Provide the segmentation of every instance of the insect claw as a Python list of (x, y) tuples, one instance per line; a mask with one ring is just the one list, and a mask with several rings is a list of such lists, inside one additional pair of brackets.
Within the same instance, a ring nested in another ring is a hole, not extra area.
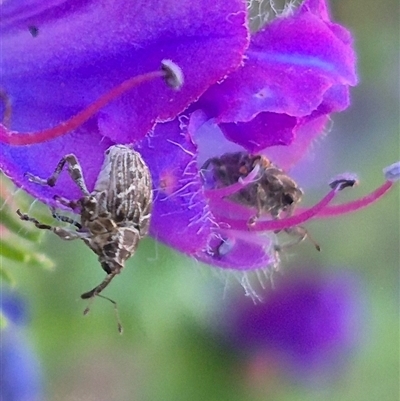
[(24, 174), (25, 175), (23, 176), (27, 178), (29, 182), (34, 182), (33, 180), (35, 176), (32, 174), (28, 172), (27, 172)]

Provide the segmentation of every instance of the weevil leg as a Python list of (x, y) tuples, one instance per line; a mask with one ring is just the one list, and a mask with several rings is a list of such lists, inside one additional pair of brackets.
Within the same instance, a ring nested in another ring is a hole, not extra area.
[(118, 271), (114, 271), (108, 274), (102, 282), (90, 291), (87, 292), (81, 295), (82, 300), (83, 299), (89, 299), (99, 295), (109, 284), (112, 280), (119, 272), (119, 269)]
[(258, 182), (257, 187), (256, 206), (256, 214), (248, 219), (247, 226), (249, 227), (254, 226), (259, 218), (261, 217), (262, 211), (261, 197), (262, 191), (261, 185)]
[(43, 229), (51, 231), (64, 240), (69, 240), (82, 239), (87, 237), (87, 233), (82, 233), (66, 229), (41, 223), (34, 218), (26, 214), (23, 214), (18, 208), (17, 213), (21, 220), (33, 222), (38, 229)]
[(80, 208), (80, 205), (78, 201), (70, 200), (67, 199), (58, 195), (55, 195), (53, 198), (57, 203), (61, 205), (69, 208), (75, 211), (76, 211), (77, 208)]
[(60, 174), (67, 163), (69, 173), (72, 179), (80, 189), (85, 196), (89, 196), (90, 194), (87, 188), (83, 175), (81, 166), (78, 160), (74, 154), (68, 154), (61, 159), (58, 164), (53, 173), (49, 178), (45, 179), (35, 176), (30, 173), (26, 173), (26, 175), (30, 181), (42, 185), (46, 185), (51, 187), (55, 186)]
[(58, 214), (55, 210), (52, 209), (52, 216), (58, 221), (65, 222), (70, 224), (73, 225), (79, 229), (82, 229), (82, 225), (78, 222), (72, 218)]
[(298, 244), (307, 239), (312, 242), (317, 251), (320, 251), (321, 249), (318, 243), (313, 239), (305, 228), (300, 226), (296, 226), (298, 227), (293, 227), (285, 229), (286, 233), (292, 236), (297, 236), (297, 239), (293, 241), (286, 244), (280, 245), (275, 245), (275, 251), (279, 252), (285, 249), (289, 248)]

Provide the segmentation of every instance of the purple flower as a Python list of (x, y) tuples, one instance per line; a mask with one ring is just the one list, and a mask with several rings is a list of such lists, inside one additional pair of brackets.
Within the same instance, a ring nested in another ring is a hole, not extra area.
[(9, 401), (38, 401), (43, 399), (40, 369), (36, 356), (23, 330), (23, 327), (27, 319), (24, 303), (16, 294), (6, 290), (5, 287), (1, 287), (0, 308), (0, 313), (4, 316), (7, 321), (5, 329), (0, 329), (1, 342), (0, 340), (0, 400)]
[(314, 269), (306, 268), (291, 272), (276, 282), (276, 288), (267, 295), (264, 302), (256, 305), (249, 300), (230, 306), (228, 314), (231, 318), (225, 329), (232, 344), (246, 354), (256, 357), (255, 362), (260, 362), (258, 357), (268, 360), (271, 365), (278, 364), (286, 371), (293, 371), (297, 377), (305, 378), (309, 375), (314, 377), (333, 373), (343, 366), (359, 340), (363, 321), (365, 317), (363, 310), (363, 298), (357, 278), (348, 272), (334, 270)]
[[(293, 228), (316, 216), (332, 216), (365, 206), (384, 194), (392, 185), (390, 181), (369, 197), (338, 209), (328, 205), (343, 186), (343, 178), (335, 182), (327, 196), (314, 207), (291, 216), (286, 207), (294, 200), (286, 196), (284, 206), (273, 220), (268, 214), (254, 218), (258, 211), (226, 198), (258, 180), (263, 171), (259, 165), (251, 165), (235, 184), (222, 188), (210, 186), (200, 170), (209, 159), (240, 151), (248, 155), (262, 154), (286, 171), (300, 159), (314, 139), (320, 135), (331, 113), (343, 110), (349, 105), (349, 87), (356, 84), (355, 59), (350, 32), (331, 21), (324, 0), (307, 0), (291, 14), (277, 18), (257, 33), (250, 35), (247, 25), (247, 7), (243, 0), (187, 2), (168, 0), (162, 2), (90, 1), (55, 1), (48, 3), (33, 0), (24, 2), (13, 0), (3, 4), (1, 27), (3, 56), (0, 61), (0, 72), (2, 76), (3, 122), (0, 126), (1, 168), (15, 183), (46, 203), (55, 206), (54, 195), (78, 200), (82, 193), (65, 173), (54, 188), (44, 187), (27, 181), (26, 172), (47, 179), (63, 155), (74, 153), (81, 162), (88, 187), (92, 189), (102, 164), (104, 151), (115, 143), (132, 144), (142, 155), (152, 172), (155, 200), (150, 232), (153, 237), (201, 261), (224, 268), (244, 270), (262, 268), (275, 263), (274, 232)], [(182, 69), (185, 82), (180, 91), (173, 91), (159, 78), (163, 73), (153, 71), (166, 59), (171, 60)]]

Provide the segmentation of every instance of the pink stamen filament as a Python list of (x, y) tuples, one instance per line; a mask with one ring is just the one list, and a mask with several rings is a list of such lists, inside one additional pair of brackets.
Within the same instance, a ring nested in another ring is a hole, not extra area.
[(27, 133), (22, 133), (8, 130), (5, 125), (0, 124), (0, 141), (7, 144), (20, 146), (44, 142), (61, 136), (77, 128), (90, 119), (93, 115), (110, 102), (117, 98), (124, 93), (143, 83), (166, 75), (165, 71), (160, 70), (133, 77), (123, 82), (106, 93), (99, 98), (85, 109), (80, 112), (66, 121), (54, 127), (42, 131)]
[(321, 210), (315, 218), (325, 218), (332, 217), (349, 213), (353, 212), (366, 207), (372, 204), (378, 200), (386, 194), (393, 186), (393, 181), (386, 181), (385, 183), (371, 193), (359, 199), (344, 204), (328, 206)]
[(296, 215), (278, 220), (257, 221), (254, 226), (248, 226), (247, 222), (240, 220), (236, 220), (228, 218), (224, 218), (220, 220), (220, 223), (228, 224), (232, 229), (258, 231), (279, 231), (288, 228), (300, 225), (315, 216), (329, 204), (334, 198), (340, 189), (340, 187), (337, 187), (329, 192), (322, 200), (312, 207)]
[(218, 199), (232, 195), (236, 193), (242, 189), (246, 186), (254, 181), (258, 174), (261, 166), (257, 164), (249, 174), (245, 177), (241, 177), (237, 183), (221, 188), (214, 189), (205, 191), (205, 196), (211, 199)]

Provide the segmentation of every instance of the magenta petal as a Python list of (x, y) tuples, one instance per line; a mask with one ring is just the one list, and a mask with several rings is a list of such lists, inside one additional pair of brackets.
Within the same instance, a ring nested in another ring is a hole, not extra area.
[(224, 231), (216, 232), (210, 240), (206, 249), (202, 250), (195, 255), (196, 259), (202, 262), (225, 269), (229, 269), (241, 271), (264, 269), (272, 266), (276, 261), (271, 251), (272, 243), (271, 239), (267, 237), (258, 238), (254, 235), (248, 234), (246, 238), (241, 238), (239, 233)]
[(180, 251), (192, 256), (200, 250), (206, 247), (212, 231), (216, 226), (204, 195), (196, 161), (196, 149), (186, 132), (187, 128), (179, 123), (185, 118), (181, 116), (180, 120), (176, 119), (171, 122), (157, 125), (152, 135), (145, 139), (138, 148), (144, 159), (148, 160), (153, 180), (154, 196), (154, 205), (150, 232), (153, 237)]
[(144, 159), (150, 161), (149, 166), (152, 174), (155, 196), (150, 233), (156, 239), (205, 263), (225, 268), (244, 270), (265, 268), (271, 264), (273, 259), (270, 252), (271, 242), (269, 238), (264, 236), (259, 240), (258, 234), (246, 232), (229, 232), (219, 227), (214, 217), (208, 200), (205, 196), (197, 162), (197, 148), (192, 141), (196, 130), (203, 125), (202, 113), (194, 113), (193, 117), (181, 116), (170, 123), (158, 124), (151, 136), (144, 140), (138, 148)]
[[(3, 5), (0, 29), (2, 40), (2, 56), (0, 60), (0, 72), (2, 76), (2, 87), (11, 97), (13, 104), (12, 128), (20, 131), (44, 129), (61, 122), (60, 113), (65, 120), (92, 102), (99, 96), (127, 78), (160, 68), (161, 59), (171, 59), (181, 67), (185, 76), (185, 84), (180, 92), (174, 92), (160, 80), (154, 81), (128, 93), (104, 109), (98, 119), (101, 134), (119, 142), (131, 142), (143, 137), (156, 121), (171, 119), (195, 100), (211, 85), (237, 67), (248, 44), (248, 34), (245, 22), (246, 14), (245, 3), (240, 0), (224, 1), (206, 1), (185, 3), (175, 0), (140, 2), (128, 2), (119, 0), (87, 1), (53, 1), (49, 2), (33, 1), (22, 3), (9, 0)], [(35, 115), (36, 119), (25, 120), (26, 110)], [(35, 113), (39, 109), (46, 109), (46, 113)]]
[[(348, 32), (342, 27), (335, 25), (308, 11), (305, 5), (291, 17), (276, 19), (263, 30), (254, 35), (247, 53), (247, 59), (243, 67), (233, 73), (221, 85), (215, 85), (206, 93), (204, 102), (208, 110), (213, 111), (219, 122), (247, 122), (263, 111), (287, 114), (293, 116), (308, 116), (323, 103), (330, 88), (340, 85), (345, 87), (356, 84), (357, 80), (355, 73), (355, 58)], [(312, 10), (325, 3), (318, 2)], [(331, 106), (331, 111), (337, 111)]]
[(323, 102), (319, 106), (317, 110), (313, 115), (314, 117), (318, 115), (329, 114), (335, 112), (339, 112), (344, 110), (350, 105), (349, 88), (345, 86), (339, 85), (332, 86), (325, 94)]
[(296, 127), (294, 141), (288, 146), (274, 146), (267, 149), (263, 152), (266, 156), (282, 169), (288, 172), (293, 167), (306, 155), (312, 144), (321, 134), (328, 120), (328, 115), (322, 115), (322, 116), (315, 118), (304, 119), (304, 121)]

